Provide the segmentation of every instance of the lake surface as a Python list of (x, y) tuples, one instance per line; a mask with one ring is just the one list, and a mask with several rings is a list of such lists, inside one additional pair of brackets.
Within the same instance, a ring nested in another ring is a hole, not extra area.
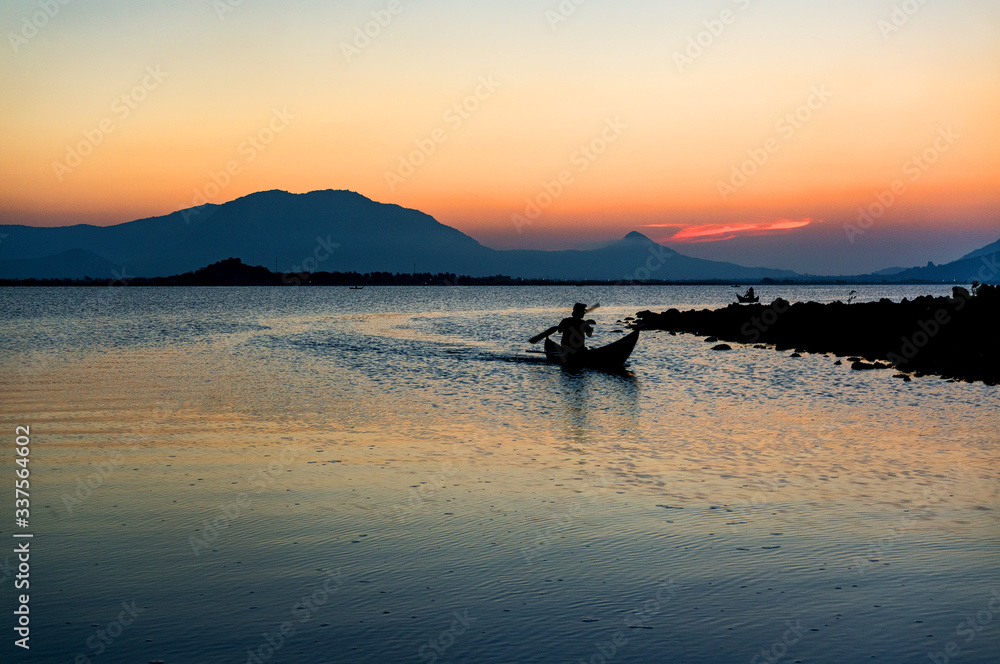
[[(40, 662), (760, 662), (996, 662), (1000, 646), (1000, 408), (998, 388), (924, 377), (905, 383), (885, 372), (854, 372), (831, 357), (740, 347), (722, 354), (695, 336), (643, 333), (626, 375), (565, 371), (542, 361), (525, 339), (564, 318), (574, 301), (600, 302), (594, 346), (621, 337), (619, 320), (644, 309), (720, 307), (733, 301), (733, 287), (661, 287), (77, 288), (0, 288), (0, 388), (7, 445), (14, 448), (15, 426), (30, 426), (31, 518), (28, 530), (15, 528), (11, 502), (0, 535), (31, 531), (31, 662)], [(951, 294), (946, 286), (773, 287), (761, 287), (762, 300), (844, 300), (852, 287), (861, 300)], [(0, 652), (28, 655), (13, 645), (15, 554), (1, 554), (6, 635)]]

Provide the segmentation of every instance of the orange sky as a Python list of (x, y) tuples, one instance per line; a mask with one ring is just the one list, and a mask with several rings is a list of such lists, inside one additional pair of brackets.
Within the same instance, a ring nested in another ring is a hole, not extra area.
[(258, 190), (353, 189), (373, 199), (421, 209), (491, 246), (575, 247), (639, 230), (659, 240), (721, 246), (748, 235), (816, 237), (816, 227), (844, 227), (896, 182), (902, 189), (885, 212), (865, 241), (891, 243), (903, 238), (942, 251), (941, 242), (920, 229), (947, 227), (955, 252), (1000, 238), (1000, 6), (985, 0), (927, 3), (910, 16), (893, 18), (892, 2), (757, 2), (587, 3), (565, 17), (552, 5), (521, 0), (498, 6), (364, 2), (348, 8), (310, 0), (278, 6), (245, 3), (219, 14), (211, 3), (153, 7), (113, 0), (64, 5), (33, 34), (26, 24), (38, 9), (35, 3), (12, 0), (1, 9), (9, 44), (0, 59), (0, 116), (6, 141), (0, 157), (1, 222), (44, 225), (118, 223), (208, 202), (221, 203)]

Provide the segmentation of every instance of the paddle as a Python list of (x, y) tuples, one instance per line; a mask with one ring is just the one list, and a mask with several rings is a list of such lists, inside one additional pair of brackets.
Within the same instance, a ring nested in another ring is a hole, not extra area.
[[(558, 326), (554, 326), (528, 339), (529, 343), (534, 344), (551, 335), (558, 331)], [(590, 307), (585, 311), (589, 313), (597, 309), (601, 303), (597, 303)], [(590, 322), (593, 324), (593, 321), (587, 321)]]
[(549, 328), (543, 332), (530, 338), (528, 341), (533, 344), (537, 343), (543, 339), (553, 334), (558, 330), (558, 326), (554, 326)]

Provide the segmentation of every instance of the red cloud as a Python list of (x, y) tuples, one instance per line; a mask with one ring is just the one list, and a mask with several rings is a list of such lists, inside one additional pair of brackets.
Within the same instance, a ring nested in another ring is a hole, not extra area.
[[(665, 242), (700, 242), (723, 241), (742, 236), (759, 235), (790, 230), (807, 226), (814, 221), (810, 218), (799, 220), (792, 220), (784, 219), (768, 223), (709, 224), (689, 226), (680, 230), (673, 235), (658, 241)], [(648, 224), (647, 227), (663, 227), (667, 225)]]

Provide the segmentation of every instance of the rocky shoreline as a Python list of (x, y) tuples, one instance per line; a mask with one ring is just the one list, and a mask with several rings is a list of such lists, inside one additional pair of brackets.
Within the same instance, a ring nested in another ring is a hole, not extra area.
[[(721, 309), (680, 311), (674, 308), (661, 313), (641, 311), (633, 325), (644, 330), (661, 330), (694, 334), (747, 345), (764, 345), (800, 353), (830, 353), (851, 359), (854, 370), (896, 368), (907, 381), (909, 375), (937, 375), (951, 380), (971, 382), (982, 381), (990, 386), (1000, 383), (1000, 334), (997, 321), (1000, 317), (1000, 286), (974, 285), (972, 292), (960, 287), (953, 288), (952, 298), (925, 296), (896, 303), (886, 299), (875, 302), (845, 304), (839, 301), (827, 304), (812, 302), (791, 303), (780, 298), (769, 304), (733, 304)], [(727, 344), (719, 344), (716, 349), (727, 350)]]

